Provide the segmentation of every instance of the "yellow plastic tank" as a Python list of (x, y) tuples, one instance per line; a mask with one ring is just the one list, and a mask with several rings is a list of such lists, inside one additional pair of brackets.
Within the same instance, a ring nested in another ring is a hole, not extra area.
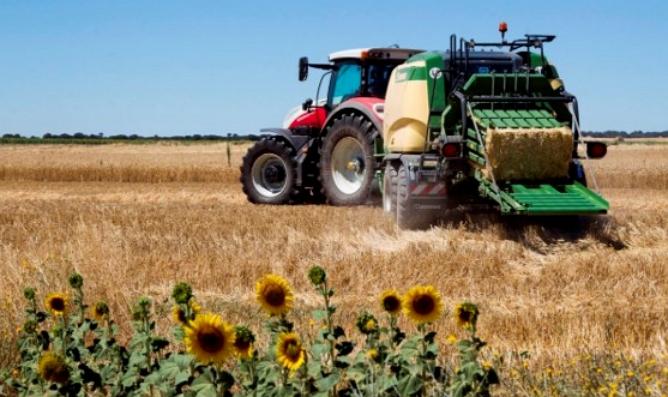
[(425, 62), (420, 60), (398, 66), (392, 73), (385, 98), (384, 113), (383, 138), (386, 151), (406, 153), (422, 152), (425, 148), (428, 130), (427, 125), (429, 117), (428, 91), (427, 80), (416, 76), (424, 76)]

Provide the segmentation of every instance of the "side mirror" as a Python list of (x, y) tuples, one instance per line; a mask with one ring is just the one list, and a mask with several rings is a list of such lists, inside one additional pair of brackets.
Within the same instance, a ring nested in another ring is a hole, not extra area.
[(308, 75), (308, 58), (306, 57), (301, 57), (299, 60), (299, 81), (304, 81), (307, 79)]
[(310, 98), (307, 98), (302, 104), (302, 110), (304, 111), (308, 111), (311, 106), (312, 106), (313, 102), (314, 101)]

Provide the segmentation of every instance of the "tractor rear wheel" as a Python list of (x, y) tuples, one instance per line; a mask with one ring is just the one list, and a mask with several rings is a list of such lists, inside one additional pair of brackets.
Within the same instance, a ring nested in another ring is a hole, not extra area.
[(321, 150), (320, 169), (320, 179), (323, 191), (329, 203), (336, 205), (358, 205), (363, 204), (367, 201), (372, 186), (375, 168), (373, 141), (376, 134), (376, 130), (372, 123), (362, 116), (348, 115), (342, 115), (334, 121), (329, 128)]
[(293, 149), (283, 141), (272, 138), (262, 138), (249, 149), (243, 159), (240, 179), (243, 191), (250, 202), (258, 204), (285, 204), (290, 202), (298, 193), (295, 186), (296, 165), (293, 156)]
[(397, 203), (396, 207), (397, 223), (400, 229), (418, 230), (427, 228), (436, 220), (436, 214), (430, 210), (417, 210), (415, 200), (411, 195), (409, 189), (409, 179), (408, 170), (403, 164), (399, 168), (397, 176)]
[(383, 181), (383, 191), (382, 195), (383, 209), (385, 213), (391, 216), (396, 216), (397, 210), (397, 176), (398, 174), (396, 168), (392, 164), (388, 163), (385, 169)]

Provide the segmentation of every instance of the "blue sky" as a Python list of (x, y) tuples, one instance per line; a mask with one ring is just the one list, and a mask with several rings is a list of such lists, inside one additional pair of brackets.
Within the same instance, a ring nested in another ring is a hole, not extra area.
[(558, 39), (547, 48), (547, 55), (558, 67), (568, 89), (579, 97), (583, 129), (668, 130), (668, 22), (668, 2), (655, 0), (641, 1), (455, 1), (241, 1), (124, 1), (66, 1), (1, 0), (0, 9), (0, 133), (34, 134), (88, 132), (158, 134), (253, 132), (262, 127), (279, 126), (288, 109), (315, 95), (317, 72), (305, 84), (296, 80), (297, 57), (307, 55), (314, 61), (324, 61), (328, 53), (341, 49), (394, 44), (427, 49), (446, 49), (451, 32), (481, 40), (496, 39), (498, 21), (508, 21), (510, 38), (528, 33), (557, 33)]

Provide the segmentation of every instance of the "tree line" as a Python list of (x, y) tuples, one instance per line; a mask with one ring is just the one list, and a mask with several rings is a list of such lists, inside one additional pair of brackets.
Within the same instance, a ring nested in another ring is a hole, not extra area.
[[(104, 133), (88, 134), (79, 132), (71, 134), (65, 133), (60, 134), (46, 133), (41, 136), (24, 136), (20, 134), (5, 133), (0, 137), (5, 141), (32, 141), (36, 143), (42, 141), (47, 142), (70, 141), (86, 141), (92, 143), (96, 142), (101, 143), (112, 141), (228, 141), (257, 140), (259, 135), (251, 134), (240, 134), (236, 133), (218, 134), (196, 134), (161, 136), (157, 135), (149, 136), (134, 134), (119, 134), (105, 135)], [(632, 132), (612, 130), (605, 131), (583, 131), (583, 135), (587, 137), (628, 139), (629, 138), (659, 138), (664, 137), (668, 138), (668, 130), (660, 131), (647, 131), (637, 130)]]

